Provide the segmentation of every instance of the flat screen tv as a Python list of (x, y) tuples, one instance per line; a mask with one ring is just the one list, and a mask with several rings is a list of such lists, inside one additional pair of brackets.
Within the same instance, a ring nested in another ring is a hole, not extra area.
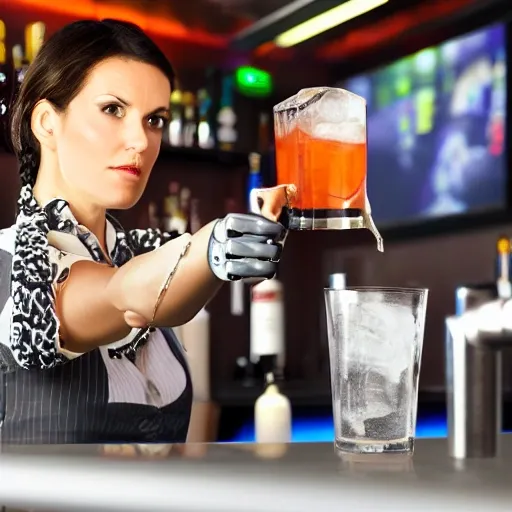
[(364, 97), (367, 101), (368, 159), (368, 192), (375, 221), (381, 228), (415, 224), (429, 219), (501, 210), (507, 207), (506, 113), (507, 97), (506, 25), (495, 24), (430, 47), (380, 68), (345, 80), (337, 85)]

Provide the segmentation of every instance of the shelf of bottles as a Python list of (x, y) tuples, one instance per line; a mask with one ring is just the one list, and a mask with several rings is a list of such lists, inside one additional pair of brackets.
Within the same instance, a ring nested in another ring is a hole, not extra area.
[(10, 49), (7, 44), (7, 28), (5, 22), (0, 18), (0, 150), (10, 150), (8, 123), (9, 117), (9, 107), (11, 102), (23, 80), (28, 67), (38, 52), (44, 40), (46, 29), (46, 25), (40, 21), (28, 24), (25, 28), (25, 39), (24, 44), (14, 44)]
[(177, 181), (171, 181), (169, 184), (168, 194), (164, 197), (163, 204), (159, 205), (155, 201), (151, 201), (148, 206), (148, 219), (149, 227), (155, 229), (160, 229), (167, 232), (175, 232), (181, 234), (187, 232), (193, 234), (197, 232), (203, 225), (199, 216), (199, 198), (193, 197), (190, 188), (183, 186)]
[[(262, 140), (269, 141), (269, 106), (245, 96), (235, 82), (235, 72), (216, 69), (205, 72), (205, 86), (194, 92), (180, 88), (179, 83), (171, 95), (170, 101), (171, 119), (163, 137), (163, 152), (187, 157), (209, 159), (219, 161), (223, 163), (247, 166), (248, 153), (252, 150), (267, 150), (262, 145)], [(251, 100), (257, 103), (259, 112), (248, 112), (248, 104)], [(257, 123), (257, 131), (251, 128)], [(248, 129), (255, 133), (247, 134)], [(244, 122), (240, 123), (242, 117)]]

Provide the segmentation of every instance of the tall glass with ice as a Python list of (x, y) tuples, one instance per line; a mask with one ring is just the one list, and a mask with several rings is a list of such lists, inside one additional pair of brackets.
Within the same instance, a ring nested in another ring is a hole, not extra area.
[(416, 421), (418, 386), (428, 291), (423, 289), (361, 287), (345, 289), (325, 289), (334, 424), (335, 428), (335, 446), (340, 452), (357, 453), (382, 453), (399, 452), (413, 454)]
[(289, 229), (295, 230), (308, 229), (342, 229), (367, 228), (372, 231), (378, 242), (378, 248), (382, 251), (382, 240), (372, 220), (366, 185), (367, 168), (366, 103), (363, 98), (341, 88), (317, 87), (302, 90), (292, 97), (276, 105), (274, 109), (277, 179), (278, 185), (292, 184), (296, 185), (296, 193), (289, 199), (287, 207), (287, 220)]

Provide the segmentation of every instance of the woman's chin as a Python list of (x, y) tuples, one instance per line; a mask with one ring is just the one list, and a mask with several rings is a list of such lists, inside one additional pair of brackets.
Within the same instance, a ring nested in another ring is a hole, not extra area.
[(121, 210), (126, 210), (131, 208), (136, 205), (140, 198), (142, 194), (121, 194), (112, 194), (110, 197), (106, 198), (105, 204), (107, 205), (106, 209)]

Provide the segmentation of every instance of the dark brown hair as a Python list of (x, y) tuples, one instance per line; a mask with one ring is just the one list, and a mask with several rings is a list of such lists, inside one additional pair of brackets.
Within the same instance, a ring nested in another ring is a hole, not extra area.
[(58, 110), (63, 111), (80, 91), (90, 70), (96, 65), (105, 59), (118, 56), (124, 57), (153, 65), (162, 71), (168, 78), (173, 89), (175, 76), (172, 66), (156, 44), (137, 26), (131, 23), (110, 19), (100, 21), (92, 20), (82, 20), (67, 25), (51, 36), (43, 45), (33, 63), (30, 65), (12, 109), (11, 124), (11, 138), (14, 149), (19, 161), (22, 184), (34, 184), (40, 161), (40, 151), (39, 144), (31, 131), (31, 118), (33, 109), (40, 100), (45, 99), (51, 102)]

